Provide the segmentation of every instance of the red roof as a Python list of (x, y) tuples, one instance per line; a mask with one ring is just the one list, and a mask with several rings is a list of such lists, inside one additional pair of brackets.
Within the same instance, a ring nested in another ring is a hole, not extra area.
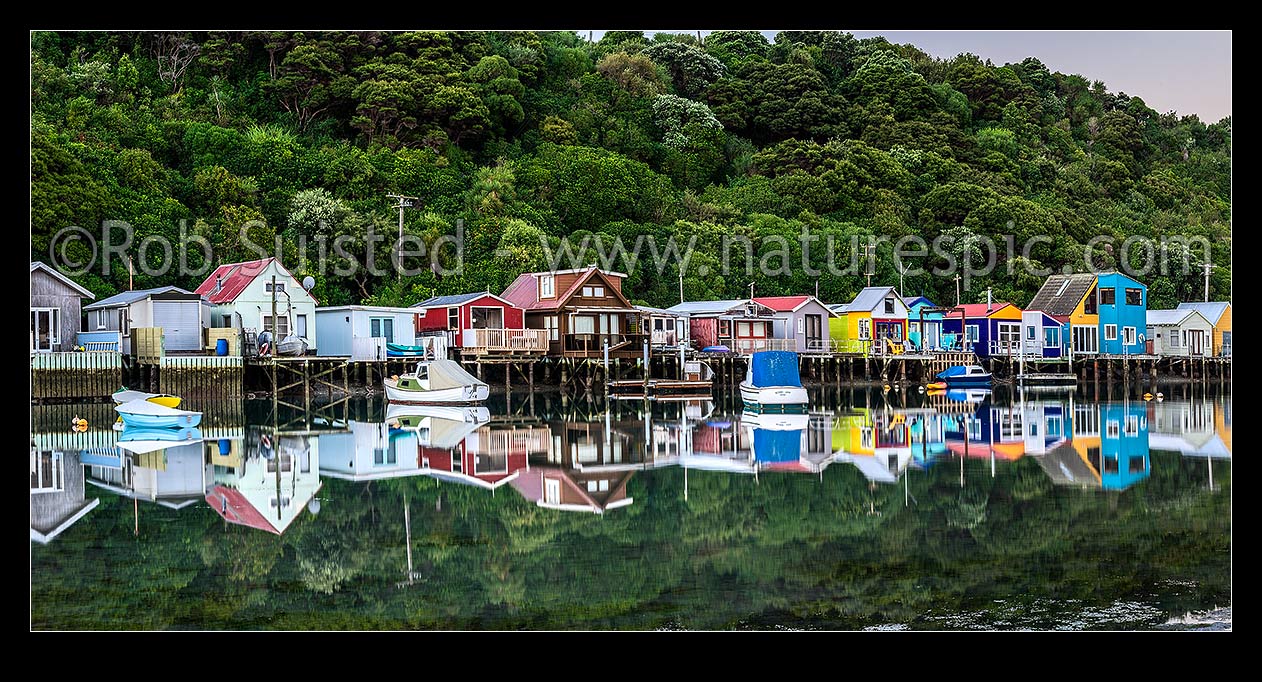
[(228, 522), (263, 530), (280, 536), (281, 531), (276, 529), (239, 491), (217, 484), (206, 496), (207, 503)]
[[(212, 272), (196, 289), (196, 293), (205, 297), (212, 303), (216, 304), (233, 302), (256, 277), (264, 271), (276, 258), (273, 257), (259, 260), (221, 265)], [(216, 292), (215, 286), (217, 277), (223, 277), (222, 288)], [(293, 279), (293, 275), (279, 262), (277, 267)]]
[(757, 297), (753, 299), (756, 302), (769, 307), (778, 312), (792, 312), (811, 298), (810, 296), (773, 296), (771, 297)]
[(1008, 302), (995, 302), (989, 305), (990, 309), (988, 313), (988, 304), (984, 303), (964, 304), (956, 307), (945, 317), (952, 317), (956, 318), (960, 317), (960, 309), (963, 309), (964, 315), (969, 318), (982, 318), (999, 311), (1004, 307), (1010, 305)]
[[(539, 309), (554, 309), (563, 304), (590, 278), (590, 274), (599, 268), (593, 266), (586, 268), (586, 272), (578, 277), (572, 285), (564, 292), (557, 292), (557, 297), (543, 300), (538, 300), (538, 275), (551, 274), (547, 272), (533, 273), (524, 273), (518, 276), (500, 296), (516, 306), (526, 310)], [(615, 295), (621, 297), (620, 292), (614, 291)]]

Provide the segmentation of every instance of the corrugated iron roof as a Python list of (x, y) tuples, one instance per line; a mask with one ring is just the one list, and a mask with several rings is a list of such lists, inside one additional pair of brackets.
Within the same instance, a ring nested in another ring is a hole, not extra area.
[[(235, 300), (252, 281), (275, 259), (271, 257), (259, 260), (226, 264), (220, 266), (205, 279), (195, 292), (205, 297), (212, 303), (229, 303)], [(216, 292), (216, 281), (222, 277), (222, 287)]]
[(143, 299), (154, 294), (173, 292), (185, 294), (192, 294), (193, 292), (172, 285), (160, 287), (123, 292), (83, 307), (84, 311), (126, 305)]
[(992, 314), (998, 312), (1003, 308), (1012, 304), (1005, 302), (994, 302), (989, 305), (989, 311), (987, 303), (983, 303), (963, 304), (957, 307), (947, 314), (947, 317), (957, 318), (961, 317), (961, 308), (965, 317), (972, 318), (980, 318), (987, 317)]
[(811, 298), (810, 296), (801, 295), (797, 296), (785, 296), (757, 297), (752, 300), (767, 306), (778, 312), (792, 312), (805, 303)]
[(872, 310), (882, 301), (894, 291), (893, 286), (885, 286), (883, 287), (866, 287), (859, 292), (849, 304), (848, 309), (857, 311), (866, 310)]
[(1179, 309), (1192, 309), (1201, 313), (1212, 325), (1217, 325), (1222, 316), (1226, 311), (1230, 303), (1228, 302), (1189, 302), (1185, 303), (1181, 303), (1176, 307)]
[(1095, 282), (1097, 275), (1093, 273), (1075, 273), (1071, 274), (1050, 275), (1026, 308), (1040, 310), (1054, 316), (1071, 315)]
[(489, 291), (440, 296), (436, 296), (410, 306), (416, 308), (433, 308), (455, 306), (459, 306), (486, 296), (490, 296), (494, 298), (501, 299), (501, 297), (490, 293)]

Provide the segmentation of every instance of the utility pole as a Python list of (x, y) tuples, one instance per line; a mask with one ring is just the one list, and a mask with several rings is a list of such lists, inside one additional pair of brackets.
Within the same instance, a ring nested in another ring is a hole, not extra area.
[(132, 256), (129, 255), (128, 258), (129, 280), (129, 290), (134, 290), (134, 285), (133, 281), (134, 273), (133, 261)]
[(1209, 282), (1210, 270), (1215, 266), (1211, 263), (1208, 262), (1203, 265), (1204, 273), (1204, 302), (1210, 302), (1209, 293)]
[(396, 208), (398, 209), (398, 240), (396, 243), (396, 256), (397, 254), (396, 270), (397, 278), (401, 279), (402, 270), (401, 257), (403, 230), (403, 212), (404, 208), (412, 207), (418, 198), (399, 194), (386, 194), (387, 197), (397, 200)]
[(277, 301), (276, 288), (277, 278), (274, 273), (271, 278), (271, 323), (269, 331), (271, 332), (272, 339), (269, 348), (269, 354), (275, 358), (276, 353), (276, 347), (279, 341), (276, 328), (277, 312)]
[(865, 273), (867, 280), (866, 287), (871, 287), (871, 279), (874, 273), (874, 254), (875, 246), (870, 240), (864, 244)]
[(684, 297), (684, 289), (683, 285), (684, 279), (683, 269), (681, 268), (679, 271), (679, 288), (680, 304), (683, 304), (685, 302)]

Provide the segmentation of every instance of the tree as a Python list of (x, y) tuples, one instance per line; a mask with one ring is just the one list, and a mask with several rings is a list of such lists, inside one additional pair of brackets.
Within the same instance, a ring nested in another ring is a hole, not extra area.
[(676, 93), (684, 97), (695, 98), (703, 94), (706, 88), (725, 74), (725, 68), (721, 62), (697, 47), (679, 42), (667, 42), (656, 44), (644, 50), (643, 54), (667, 70)]

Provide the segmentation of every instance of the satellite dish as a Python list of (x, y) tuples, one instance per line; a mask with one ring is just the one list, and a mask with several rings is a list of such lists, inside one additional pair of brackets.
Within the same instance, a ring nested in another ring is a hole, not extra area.
[(320, 503), (319, 499), (314, 497), (308, 502), (307, 507), (308, 511), (313, 515), (318, 515), (320, 511)]
[(315, 279), (311, 276), (307, 276), (303, 279), (302, 284), (305, 290), (310, 291), (315, 285)]

